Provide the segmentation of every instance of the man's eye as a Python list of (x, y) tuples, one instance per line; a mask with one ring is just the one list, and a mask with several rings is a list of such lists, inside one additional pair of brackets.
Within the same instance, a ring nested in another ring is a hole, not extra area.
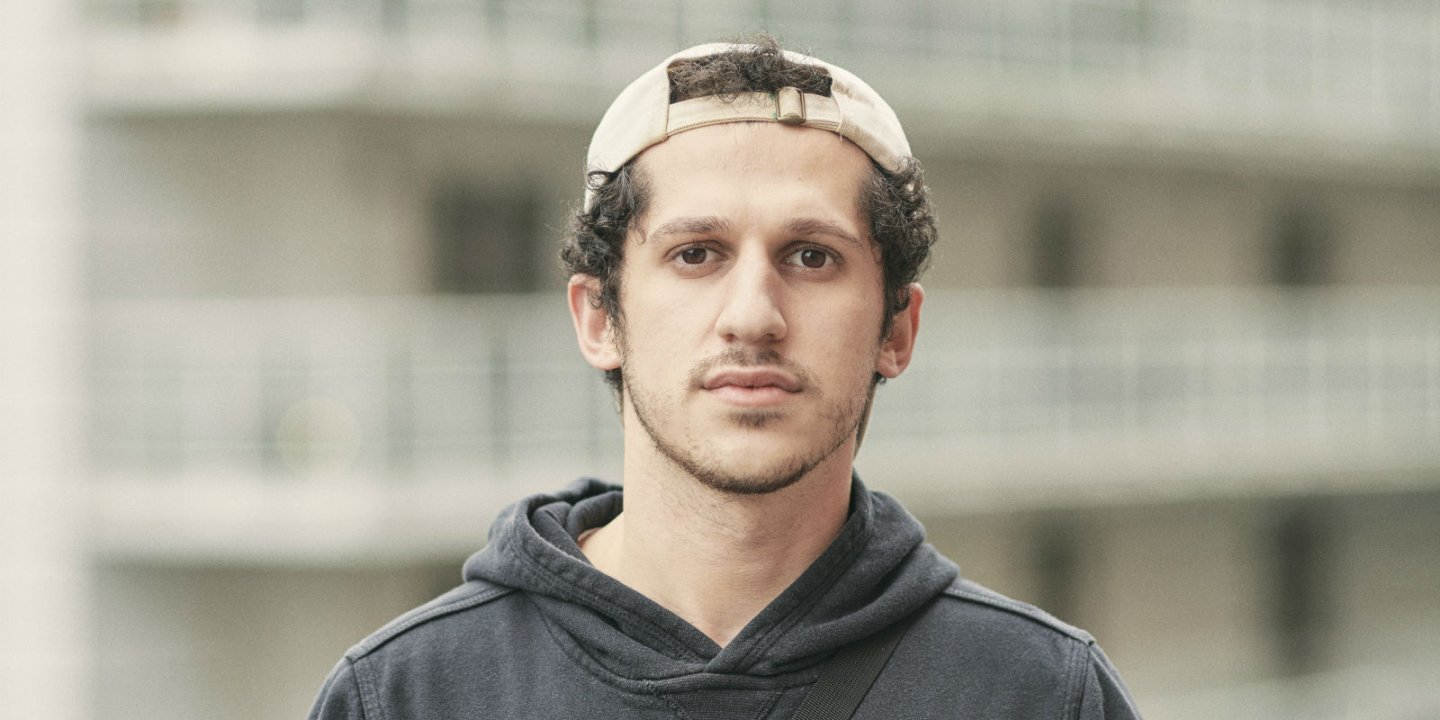
[(792, 257), (797, 262), (806, 268), (815, 269), (819, 269), (824, 267), (832, 261), (830, 255), (822, 250), (811, 248), (807, 248), (797, 251)]
[(678, 256), (682, 263), (692, 265), (696, 265), (704, 263), (708, 257), (708, 249), (701, 247), (691, 247), (681, 251)]

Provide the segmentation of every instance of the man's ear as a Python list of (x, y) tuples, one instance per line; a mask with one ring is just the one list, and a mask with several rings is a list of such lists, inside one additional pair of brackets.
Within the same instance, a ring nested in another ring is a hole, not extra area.
[(620, 367), (620, 354), (616, 345), (613, 331), (608, 313), (600, 305), (600, 280), (592, 275), (576, 274), (570, 278), (567, 290), (569, 307), (581, 354), (590, 365), (603, 371), (613, 370)]
[(882, 343), (876, 372), (888, 379), (898, 377), (906, 368), (911, 360), (918, 331), (921, 309), (924, 299), (924, 289), (917, 283), (912, 283), (907, 287), (910, 295), (908, 306), (893, 317), (889, 333)]

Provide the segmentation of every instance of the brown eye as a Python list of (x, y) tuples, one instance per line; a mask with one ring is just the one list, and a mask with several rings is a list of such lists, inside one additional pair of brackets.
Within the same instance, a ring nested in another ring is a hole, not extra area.
[(800, 250), (799, 257), (801, 264), (808, 268), (817, 269), (824, 267), (829, 259), (828, 255), (822, 251), (813, 249)]
[(708, 249), (701, 247), (693, 247), (683, 250), (679, 255), (680, 260), (686, 264), (695, 265), (703, 263), (707, 258)]

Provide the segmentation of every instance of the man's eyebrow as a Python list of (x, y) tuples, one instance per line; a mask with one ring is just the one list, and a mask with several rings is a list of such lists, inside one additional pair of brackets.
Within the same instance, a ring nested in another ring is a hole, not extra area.
[[(670, 236), (718, 234), (728, 234), (732, 227), (728, 220), (717, 216), (677, 217), (664, 223), (648, 234), (648, 239), (662, 240)], [(786, 234), (796, 236), (825, 236), (832, 237), (858, 248), (866, 248), (867, 244), (837, 223), (816, 218), (794, 218), (785, 223), (784, 230)]]
[(669, 236), (678, 235), (724, 234), (729, 232), (731, 227), (729, 222), (723, 218), (715, 216), (701, 216), (699, 217), (683, 217), (670, 220), (660, 225), (649, 235), (651, 239), (663, 239)]
[(785, 228), (788, 234), (802, 236), (811, 236), (820, 235), (833, 237), (861, 249), (866, 248), (867, 244), (840, 225), (829, 221), (812, 218), (797, 218), (787, 222)]

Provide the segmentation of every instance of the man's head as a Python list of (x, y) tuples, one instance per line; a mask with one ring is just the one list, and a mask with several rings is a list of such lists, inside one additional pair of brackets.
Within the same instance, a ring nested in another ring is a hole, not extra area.
[(585, 356), (632, 402), (622, 403), (666, 457), (713, 486), (749, 493), (775, 489), (798, 478), (856, 435), (876, 379), (898, 375), (908, 361), (918, 317), (919, 287), (913, 284), (927, 262), (935, 231), (925, 186), (894, 113), (866, 84), (843, 70), (779, 49), (771, 39), (753, 43), (703, 47), (680, 54), (631, 85), (611, 107), (592, 142), (586, 203), (561, 254), (572, 277), (571, 304)]

